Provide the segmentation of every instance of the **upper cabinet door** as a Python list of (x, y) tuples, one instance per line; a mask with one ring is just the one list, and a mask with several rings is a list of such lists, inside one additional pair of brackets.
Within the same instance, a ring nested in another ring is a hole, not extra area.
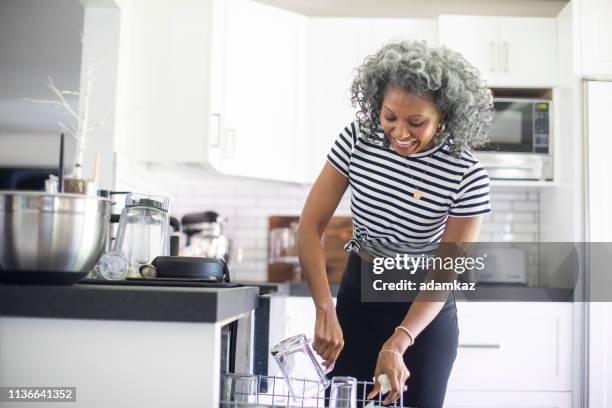
[(557, 39), (556, 20), (552, 18), (510, 17), (452, 16), (440, 16), (438, 28), (440, 43), (463, 54), (463, 56), (479, 70), (489, 86), (538, 87), (551, 87), (557, 84)]
[(203, 163), (207, 161), (207, 145), (206, 138), (209, 130), (210, 74), (210, 54), (212, 2), (150, 0), (129, 2), (129, 6), (121, 11), (117, 96), (119, 115), (117, 122), (117, 150), (133, 161), (160, 162), (180, 162)]
[(574, 18), (579, 21), (580, 32), (581, 36), (582, 62), (582, 74), (586, 76), (612, 76), (612, 1), (608, 0), (577, 0), (572, 2), (574, 5)]
[(509, 86), (541, 86), (552, 87), (556, 85), (558, 69), (557, 64), (557, 37), (556, 20), (551, 18), (503, 17), (499, 19), (499, 37), (498, 50), (499, 84)]
[(277, 180), (298, 181), (302, 170), (296, 164), (296, 143), (298, 128), (297, 111), (299, 104), (300, 53), (302, 53), (300, 37), (306, 17), (250, 0), (228, 0), (226, 43), (225, 51), (226, 55), (224, 106), (221, 143), (224, 156), (223, 163), (223, 172), (227, 174)]
[(438, 21), (439, 23), (438, 27), (439, 39), (440, 44), (459, 52), (473, 65), (481, 72), (482, 77), (486, 80), (489, 85), (495, 84), (498, 80), (499, 74), (499, 69), (497, 65), (498, 53), (498, 17), (468, 16), (440, 16)]
[(364, 57), (374, 53), (384, 45), (390, 42), (402, 41), (407, 40), (412, 41), (416, 40), (425, 41), (431, 46), (437, 44), (437, 36), (436, 21), (432, 19), (404, 19), (382, 18), (368, 19), (362, 24), (363, 30), (360, 31), (360, 54)]
[(355, 119), (355, 110), (351, 105), (349, 92), (354, 75), (354, 70), (362, 61), (362, 56), (359, 51), (360, 32), (366, 24), (364, 19), (332, 18), (311, 18), (308, 22), (308, 44), (305, 104), (305, 127), (304, 146), (301, 151), (306, 157), (304, 164), (304, 182), (313, 183), (326, 161), (326, 156), (334, 140), (344, 127)]

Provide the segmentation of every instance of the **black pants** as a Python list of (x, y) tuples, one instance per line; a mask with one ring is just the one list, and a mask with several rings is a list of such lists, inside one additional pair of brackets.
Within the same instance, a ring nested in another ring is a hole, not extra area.
[[(385, 302), (360, 302), (361, 257), (351, 253), (341, 284), (337, 299), (336, 311), (343, 333), (345, 344), (332, 372), (327, 376), (353, 376), (359, 381), (371, 381), (374, 375), (378, 354), (384, 342), (393, 334), (394, 328), (400, 324), (409, 308), (411, 303)], [(458, 336), (457, 312), (453, 294), (433, 321), (420, 333), (413, 346), (409, 347), (404, 356), (404, 361), (411, 374), (406, 384), (407, 388), (403, 395), (403, 405), (407, 407), (430, 408), (442, 408), (448, 380), (457, 352)], [(358, 400), (363, 399), (363, 389), (358, 388)]]

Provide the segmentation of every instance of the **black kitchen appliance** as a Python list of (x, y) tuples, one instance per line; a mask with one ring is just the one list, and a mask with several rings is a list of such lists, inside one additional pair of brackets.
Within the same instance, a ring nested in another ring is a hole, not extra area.
[(230, 282), (230, 278), (229, 271), (226, 264), (223, 259), (216, 258), (196, 257), (168, 256), (159, 256), (154, 259), (152, 264), (156, 271), (157, 278), (169, 278), (192, 279), (204, 280), (212, 282)]
[(0, 190), (8, 190), (45, 191), (45, 180), (52, 174), (58, 176), (58, 168), (46, 168), (26, 167), (22, 168), (16, 167), (0, 167)]

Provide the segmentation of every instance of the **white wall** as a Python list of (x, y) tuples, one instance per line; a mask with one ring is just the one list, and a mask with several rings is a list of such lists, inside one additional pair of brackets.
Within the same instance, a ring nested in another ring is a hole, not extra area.
[[(91, 125), (107, 120), (108, 124), (97, 129), (91, 133), (84, 159), (83, 178), (91, 178), (96, 154), (100, 154), (100, 184), (102, 188), (110, 189), (114, 184), (114, 122), (123, 119), (115, 114), (117, 73), (119, 42), (119, 34), (120, 12), (118, 8), (104, 8), (88, 7), (85, 8), (81, 73), (81, 90), (85, 89), (88, 69), (95, 65), (94, 71), (95, 81), (92, 86), (89, 110), (89, 120)], [(84, 98), (81, 98), (80, 108), (83, 109)]]
[[(67, 121), (68, 117), (63, 108), (56, 105), (38, 104), (22, 99), (27, 97), (37, 99), (54, 99), (54, 95), (46, 86), (49, 75), (60, 89), (79, 91), (81, 52), (80, 34), (83, 26), (83, 7), (75, 0), (2, 0), (0, 4), (0, 166), (30, 165), (43, 167), (56, 166), (58, 161), (60, 127), (57, 120)], [(78, 106), (78, 97), (67, 96), (68, 100), (75, 110)], [(72, 142), (69, 137), (67, 143), (70, 150)]]

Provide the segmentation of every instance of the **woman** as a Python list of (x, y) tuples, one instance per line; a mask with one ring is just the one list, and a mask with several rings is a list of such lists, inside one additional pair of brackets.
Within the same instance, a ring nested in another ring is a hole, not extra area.
[[(442, 407), (448, 379), (456, 355), (458, 335), (456, 309), (453, 295), (446, 301), (427, 301), (419, 297), (410, 303), (360, 302), (360, 265), (377, 247), (404, 243), (431, 244), (442, 242), (472, 242), (477, 239), (483, 214), (490, 213), (488, 175), (469, 150), (485, 142), (492, 117), (492, 96), (475, 69), (459, 54), (443, 47), (430, 49), (425, 43), (402, 42), (387, 45), (371, 56), (359, 67), (351, 88), (353, 106), (358, 107), (357, 120), (343, 129), (328, 155), (328, 160), (312, 188), (304, 207), (299, 226), (299, 258), (317, 310), (313, 349), (329, 364), (335, 363), (331, 376), (352, 376), (363, 382), (386, 373), (392, 390), (384, 396), (384, 403), (397, 401), (406, 383), (403, 399), (404, 406)], [(344, 248), (351, 253), (334, 306), (328, 283), (320, 240), (325, 227), (349, 185), (354, 228), (352, 238)], [(374, 398), (381, 390), (378, 380), (367, 398)]]

